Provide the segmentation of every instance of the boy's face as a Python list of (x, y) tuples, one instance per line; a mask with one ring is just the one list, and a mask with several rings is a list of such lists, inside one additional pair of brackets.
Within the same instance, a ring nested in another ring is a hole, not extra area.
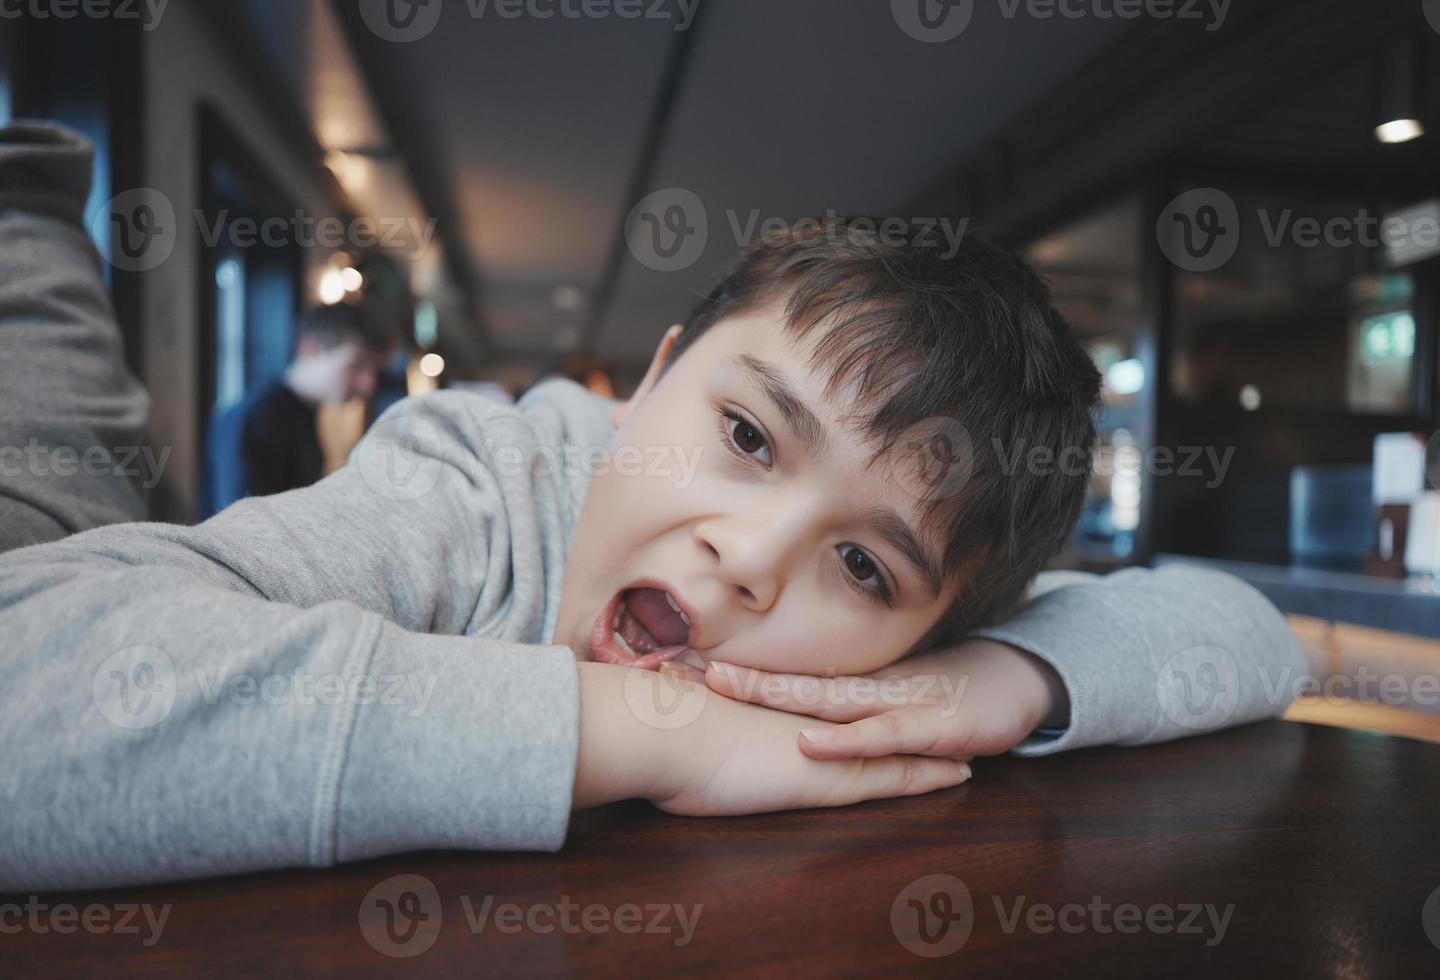
[[(656, 379), (680, 328), (670, 328), (636, 396), (616, 409), (610, 461), (593, 476), (572, 543), (555, 637), (587, 658), (652, 668), (674, 658), (702, 667), (711, 659), (778, 672), (860, 674), (894, 663), (912, 649), (956, 599), (959, 582), (931, 582), (907, 555), (923, 552), (938, 573), (943, 542), (922, 536), (919, 501), (905, 492), (886, 459), (866, 468), (873, 450), (841, 420), (850, 404), (822, 399), (825, 377), (810, 372), (808, 355), (821, 330), (798, 342), (786, 334), (779, 306), (733, 316), (715, 324)], [(668, 592), (690, 623), (671, 608)]]

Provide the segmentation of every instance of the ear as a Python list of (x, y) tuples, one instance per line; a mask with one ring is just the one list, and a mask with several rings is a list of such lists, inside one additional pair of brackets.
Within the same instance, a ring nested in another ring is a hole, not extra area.
[(668, 328), (658, 345), (645, 375), (637, 389), (627, 401), (617, 405), (612, 416), (612, 423), (615, 428), (619, 428), (655, 385), (683, 328), (682, 324), (675, 324)]

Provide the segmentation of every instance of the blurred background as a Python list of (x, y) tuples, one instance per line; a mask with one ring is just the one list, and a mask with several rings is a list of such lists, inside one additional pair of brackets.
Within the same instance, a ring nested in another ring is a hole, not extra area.
[[(399, 396), (462, 386), (505, 401), (554, 372), (621, 397), (634, 388), (664, 327), (681, 319), (737, 252), (773, 226), (804, 217), (871, 215), (896, 234), (982, 235), (1028, 256), (1106, 377), (1100, 448), (1084, 517), (1057, 565), (1103, 571), (1130, 564), (1203, 561), (1247, 578), (1284, 610), (1332, 691), (1300, 710), (1440, 738), (1440, 685), (1427, 701), (1415, 683), (1440, 669), (1440, 399), (1440, 0), (243, 0), (0, 0), (0, 118), (54, 118), (87, 133), (98, 149), (90, 220), (134, 370), (153, 395), (152, 440), (171, 451), (154, 504), (157, 519), (192, 522), (223, 506), (214, 459), (248, 393), (293, 378), (315, 308), (350, 308), (374, 360), (363, 380), (315, 403), (325, 469), (338, 465), (366, 425)], [(1406, 677), (1403, 703), (1366, 691), (1370, 675)]]

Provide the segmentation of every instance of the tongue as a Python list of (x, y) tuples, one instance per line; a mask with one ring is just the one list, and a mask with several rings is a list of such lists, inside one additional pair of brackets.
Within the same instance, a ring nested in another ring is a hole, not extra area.
[(663, 591), (650, 588), (638, 588), (627, 591), (626, 606), (629, 613), (665, 647), (687, 643), (689, 636), (689, 628), (681, 619), (679, 613), (672, 609)]

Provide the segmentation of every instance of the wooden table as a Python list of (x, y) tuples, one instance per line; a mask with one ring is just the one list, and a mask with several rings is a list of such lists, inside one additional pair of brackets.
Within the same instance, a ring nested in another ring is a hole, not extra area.
[[(982, 759), (972, 785), (916, 799), (879, 802), (843, 809), (712, 820), (674, 818), (637, 803), (576, 815), (565, 852), (555, 855), (443, 853), (414, 854), (322, 871), (294, 871), (108, 892), (0, 898), (0, 975), (234, 976), (407, 974), (524, 976), (772, 973), (792, 977), (926, 973), (949, 976), (1238, 977), (1435, 977), (1440, 971), (1440, 746), (1365, 733), (1277, 722), (1151, 748), (1086, 751), (1042, 760)], [(76, 917), (98, 903), (116, 921), (127, 905), (170, 911), (159, 936), (137, 911), (128, 934), (51, 931), (60, 903), (76, 906)], [(19, 919), (3, 903), (46, 905)]]

